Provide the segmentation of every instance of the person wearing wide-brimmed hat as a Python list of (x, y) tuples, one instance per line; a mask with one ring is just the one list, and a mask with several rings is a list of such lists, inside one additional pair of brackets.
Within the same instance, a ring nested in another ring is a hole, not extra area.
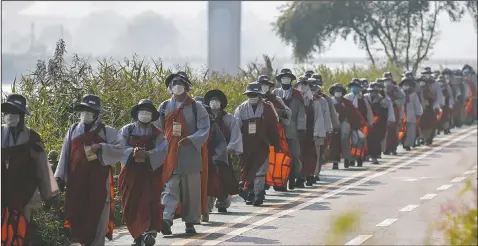
[(61, 189), (66, 184), (66, 194), (65, 207), (66, 217), (65, 228), (70, 230), (73, 241), (77, 241), (82, 244), (105, 245), (105, 236), (112, 240), (112, 216), (114, 205), (112, 166), (120, 161), (124, 152), (124, 141), (118, 134), (117, 130), (104, 124), (100, 117), (100, 113), (103, 109), (100, 98), (95, 95), (89, 94), (82, 97), (80, 104), (75, 105), (74, 110), (80, 113), (80, 120), (69, 128), (64, 140), (58, 166), (54, 175)]
[(157, 232), (161, 231), (163, 220), (163, 211), (164, 207), (161, 203), (161, 193), (164, 186), (161, 177), (161, 166), (166, 157), (168, 150), (168, 144), (162, 132), (152, 123), (159, 119), (159, 113), (151, 100), (147, 99), (143, 99), (131, 108), (130, 112), (133, 122), (122, 127), (119, 132), (125, 143), (125, 148), (121, 164), (122, 168), (118, 180), (122, 206), (123, 210), (123, 217), (130, 233), (134, 239), (133, 245), (154, 245)]
[(317, 81), (313, 78), (301, 77), (298, 81), (297, 85), (304, 99), (304, 102), (306, 114), (306, 130), (305, 135), (302, 136), (300, 140), (300, 158), (303, 166), (300, 172), (300, 178), (306, 180), (306, 186), (312, 186), (315, 182), (314, 175), (319, 175), (321, 167), (320, 159), (321, 155), (320, 151), (325, 139), (327, 132), (332, 132), (332, 127), (330, 120), (327, 101), (321, 97), (315, 97), (311, 89), (311, 85), (314, 85)]
[[(283, 101), (290, 112), (290, 118), (288, 124), (283, 124), (285, 131), (287, 141), (290, 151), (292, 159), (291, 171), (289, 177), (289, 189), (294, 189), (296, 185), (303, 188), (305, 181), (299, 177), (300, 172), (302, 168), (302, 164), (300, 160), (300, 154), (301, 148), (299, 140), (305, 134), (306, 126), (306, 115), (303, 96), (299, 90), (290, 86), (290, 84), (281, 84), (282, 87), (274, 89), (272, 93)], [(287, 187), (275, 187), (274, 189), (278, 191), (287, 191)]]
[(472, 67), (468, 65), (465, 65), (462, 69), (463, 83), (467, 89), (470, 91), (468, 92), (469, 98), (467, 102), (466, 101), (465, 111), (466, 115), (465, 119), (465, 123), (470, 126), (477, 118), (477, 86), (478, 88), (477, 81), (477, 77)]
[[(423, 140), (426, 145), (431, 145), (435, 135), (435, 131), (437, 126), (437, 117), (441, 110), (442, 102), (442, 92), (439, 85), (435, 81), (432, 77), (431, 71), (427, 70), (423, 70), (421, 73), (423, 76), (417, 80), (420, 85), (423, 96), (422, 106), (423, 110), (423, 114), (420, 120), (420, 136)], [(438, 87), (439, 92), (436, 91)]]
[[(232, 195), (237, 194), (239, 189), (237, 181), (233, 174), (232, 163), (232, 154), (239, 155), (243, 153), (242, 136), (239, 126), (233, 115), (225, 111), (228, 103), (227, 96), (220, 90), (214, 89), (207, 92), (204, 96), (204, 104), (210, 108), (211, 122), (211, 129), (215, 124), (224, 137), (226, 144), (225, 149), (227, 158), (226, 163), (228, 165), (215, 165), (211, 166), (209, 162), (208, 175), (208, 204), (209, 212), (211, 212), (214, 206), (217, 208), (219, 213), (226, 213), (231, 204)], [(214, 152), (219, 154), (219, 151)]]
[(369, 82), (367, 78), (360, 78), (359, 81), (362, 88), (362, 95), (364, 95), (368, 92), (367, 90), (369, 86)]
[(241, 180), (244, 184), (244, 192), (240, 194), (246, 201), (246, 205), (260, 206), (264, 200), (264, 193), (265, 179), (269, 169), (269, 147), (272, 145), (277, 153), (281, 150), (281, 140), (278, 131), (278, 116), (273, 106), (263, 100), (264, 92), (260, 85), (257, 81), (248, 84), (244, 93), (248, 99), (236, 108), (234, 115), (241, 130), (243, 145), (243, 152), (241, 160)]
[(403, 109), (405, 110), (401, 111), (400, 124), (401, 124), (399, 133), (399, 137), (405, 150), (410, 151), (415, 142), (417, 135), (417, 121), (419, 121), (423, 113), (423, 109), (418, 96), (414, 89), (415, 85), (414, 80), (407, 78), (402, 78), (399, 84), (400, 87), (406, 96), (406, 102)]
[(439, 117), (438, 128), (438, 132), (439, 134), (441, 130), (446, 135), (450, 134), (451, 122), (453, 105), (454, 103), (453, 92), (450, 85), (446, 82), (446, 80), (445, 76), (441, 75), (437, 78), (437, 82), (440, 86), (441, 87), (445, 103), (446, 104), (442, 108), (441, 116)]
[[(366, 138), (368, 133), (368, 132), (372, 126), (373, 122), (373, 114), (369, 102), (363, 98), (362, 90), (362, 86), (360, 80), (355, 78), (347, 85), (351, 92), (345, 95), (344, 94), (344, 98), (350, 100), (353, 104), (353, 105), (358, 111), (366, 121), (367, 125), (360, 129), (364, 134)], [(352, 153), (352, 157), (357, 161), (357, 166), (361, 167), (366, 159), (366, 154), (367, 156), (366, 149), (367, 149), (366, 144), (361, 149), (355, 148), (351, 149)], [(355, 161), (351, 161), (350, 165), (353, 166), (355, 165)], [(367, 126), (368, 130), (364, 130)]]
[[(396, 84), (393, 80), (392, 74), (389, 72), (385, 72), (383, 78), (377, 79), (378, 81), (383, 80), (384, 88), (384, 94), (381, 96), (388, 96), (391, 100), (395, 116), (395, 120), (400, 118), (400, 111), (402, 106), (405, 102), (405, 95)], [(384, 145), (385, 149), (383, 153), (386, 155), (390, 154), (397, 155), (397, 148), (399, 144), (398, 134), (399, 126), (398, 119), (397, 121), (389, 125), (387, 129), (386, 139)]]
[(266, 102), (271, 103), (274, 107), (279, 117), (279, 120), (281, 124), (285, 126), (290, 124), (291, 118), (291, 111), (290, 109), (282, 99), (281, 97), (277, 96), (273, 93), (272, 92), (274, 88), (275, 83), (271, 81), (267, 75), (261, 75), (257, 77), (256, 82), (260, 84), (262, 89), (264, 93), (263, 97)]
[(201, 103), (197, 103), (188, 93), (192, 88), (192, 83), (184, 72), (178, 72), (170, 75), (166, 78), (165, 84), (172, 97), (161, 103), (158, 109), (160, 116), (157, 122), (158, 128), (163, 131), (168, 143), (168, 154), (163, 165), (163, 171), (162, 178), (166, 185), (162, 195), (162, 203), (165, 207), (163, 215), (163, 226), (162, 231), (163, 235), (168, 235), (172, 234), (171, 228), (175, 215), (180, 215), (186, 226), (186, 233), (196, 233), (194, 225), (200, 223), (201, 215), (207, 212), (207, 193), (200, 191), (203, 183), (201, 173), (203, 168), (207, 167), (207, 163), (202, 157), (202, 148), (207, 142), (210, 129), (210, 121), (208, 113)]
[(389, 98), (380, 94), (383, 90), (383, 84), (372, 82), (367, 89), (367, 93), (364, 95), (364, 99), (367, 100), (370, 105), (373, 115), (374, 120), (373, 125), (369, 130), (369, 134), (367, 138), (368, 152), (371, 159), (372, 164), (379, 164), (378, 160), (381, 156), (382, 149), (381, 148), (381, 144), (385, 137), (387, 129), (387, 125), (395, 122), (392, 104)]
[(343, 97), (346, 93), (346, 90), (341, 83), (336, 83), (329, 88), (329, 93), (333, 96), (332, 99), (339, 118), (340, 125), (340, 129), (338, 132), (334, 132), (331, 138), (330, 149), (330, 158), (333, 163), (333, 169), (338, 169), (338, 164), (342, 156), (344, 160), (344, 167), (348, 168), (350, 163), (353, 159), (351, 155), (350, 142), (350, 135), (352, 130), (358, 130), (366, 125), (366, 121), (354, 106), (353, 102)]
[[(25, 116), (29, 114), (25, 97), (18, 94), (10, 94), (1, 105), (2, 118), (4, 123), (1, 127), (2, 167), (2, 217), (8, 216), (8, 220), (2, 220), (2, 228), (13, 228), (15, 229), (2, 231), (2, 245), (26, 245), (30, 242), (27, 241), (32, 232), (28, 226), (31, 221), (33, 213), (41, 207), (42, 200), (51, 205), (55, 198), (59, 193), (58, 187), (53, 177), (52, 170), (48, 164), (46, 155), (40, 135), (30, 128), (25, 125)], [(4, 239), (4, 232), (7, 237)]]

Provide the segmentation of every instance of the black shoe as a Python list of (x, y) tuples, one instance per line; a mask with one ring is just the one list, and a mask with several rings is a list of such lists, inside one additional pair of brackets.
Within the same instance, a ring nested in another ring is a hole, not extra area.
[(156, 242), (154, 237), (152, 237), (154, 236), (148, 233), (145, 233), (143, 236), (143, 241), (145, 246), (153, 246), (155, 243)]
[(195, 234), (196, 232), (195, 227), (194, 229), (194, 224), (192, 223), (186, 223), (186, 228), (185, 232), (189, 234)]
[(161, 232), (164, 235), (170, 235), (172, 234), (171, 227), (173, 223), (173, 222), (170, 221), (166, 219), (163, 219), (163, 222)]
[(218, 212), (221, 213), (227, 213), (227, 208), (218, 208)]
[(382, 159), (382, 157), (383, 156), (379, 155), (378, 154), (377, 159)]
[(427, 140), (425, 143), (426, 147), (427, 146), (433, 145), (432, 144), (433, 141), (431, 140)]
[(289, 180), (288, 185), (289, 190), (294, 190), (295, 188), (295, 181), (293, 180)]
[(397, 151), (395, 149), (393, 152), (392, 150), (392, 155), (397, 155)]
[(361, 160), (357, 160), (357, 165), (358, 167), (362, 167), (363, 165), (363, 161)]
[(344, 160), (344, 168), (349, 168), (349, 160)]
[(314, 177), (312, 176), (308, 176), (307, 178), (306, 176), (306, 181), (305, 185), (308, 186), (313, 186)]
[(253, 193), (254, 192), (249, 192), (249, 193), (246, 200), (246, 205), (251, 205), (253, 204), (254, 198), (255, 197)]
[(379, 164), (378, 160), (376, 158), (372, 158), (371, 161), (372, 164)]
[(390, 152), (388, 151), (383, 152), (384, 155), (390, 155)]
[(297, 178), (295, 183), (295, 187), (300, 188), (305, 188), (305, 184), (304, 186), (305, 180), (301, 178)]
[(253, 206), (259, 206), (263, 204), (263, 199), (257, 198), (259, 199), (255, 199), (253, 203)]
[(402, 147), (407, 151), (411, 151), (411, 148), (409, 147)]
[(355, 166), (355, 161), (350, 161), (349, 164), (349, 166)]
[(285, 187), (274, 186), (273, 188), (275, 191), (282, 192), (287, 192), (287, 188)]
[(314, 176), (314, 180), (317, 182), (321, 181), (320, 180), (320, 179), (319, 175), (315, 175), (317, 176)]
[(339, 163), (333, 163), (333, 165), (332, 169), (334, 170), (338, 170), (339, 169), (338, 164)]

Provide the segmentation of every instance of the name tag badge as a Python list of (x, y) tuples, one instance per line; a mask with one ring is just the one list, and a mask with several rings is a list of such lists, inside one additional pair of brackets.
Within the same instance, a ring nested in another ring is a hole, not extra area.
[(256, 134), (257, 131), (256, 122), (249, 122), (248, 127), (248, 133), (251, 134)]
[(84, 149), (86, 157), (88, 161), (92, 161), (97, 159), (97, 157), (96, 153), (92, 152), (91, 150), (91, 146), (84, 146)]
[[(135, 156), (135, 162), (138, 163), (144, 163), (145, 161), (144, 155), (143, 157)], [(143, 148), (141, 148), (141, 150), (146, 150)]]
[(177, 137), (180, 136), (181, 136), (182, 128), (182, 127), (181, 123), (177, 122), (173, 122), (173, 136)]

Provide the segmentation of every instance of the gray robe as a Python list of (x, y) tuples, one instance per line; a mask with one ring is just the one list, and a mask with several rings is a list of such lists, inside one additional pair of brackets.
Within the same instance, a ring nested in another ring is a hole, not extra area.
[[(344, 160), (347, 160), (352, 161), (353, 159), (351, 155), (350, 142), (350, 138), (351, 128), (350, 124), (347, 120), (346, 117), (345, 119), (340, 125), (340, 132), (341, 144), (342, 156)], [(339, 103), (335, 97), (332, 97), (332, 102), (335, 104)], [(335, 163), (339, 161), (337, 160), (330, 160)], [(341, 100), (349, 100), (347, 99), (341, 98)]]
[(337, 113), (335, 109), (335, 107), (332, 98), (324, 95), (324, 97), (328, 104), (328, 110), (330, 114), (330, 119), (333, 129), (338, 129), (340, 128), (340, 124)]
[[(41, 200), (46, 201), (59, 194), (59, 189), (55, 180), (53, 176), (52, 170), (48, 164), (46, 154), (45, 152), (38, 152), (31, 150), (29, 154), (33, 159), (37, 160), (37, 175), (39, 184), (38, 187), (31, 198), (28, 204), (25, 206), (24, 215), (28, 222), (30, 220), (33, 212), (41, 207)], [(30, 138), (30, 129), (25, 126), (23, 130), (18, 134), (17, 140), (15, 145), (12, 137), (10, 133), (11, 129), (2, 124), (1, 131), (1, 145), (2, 149), (7, 147), (11, 147), (24, 144), (28, 142)], [(37, 143), (38, 145), (43, 147), (43, 143)]]
[(403, 141), (403, 147), (410, 147), (414, 145), (415, 140), (417, 136), (417, 130), (416, 123), (417, 117), (420, 117), (423, 113), (423, 109), (418, 96), (416, 92), (411, 92), (409, 95), (409, 102), (404, 105), (404, 110), (401, 110), (400, 115), (400, 119), (404, 119), (406, 113), (406, 131), (405, 138)]
[(291, 100), (290, 105), (285, 107), (288, 107), (291, 113), (289, 123), (285, 128), (286, 138), (291, 139), (298, 139), (297, 131), (302, 130), (306, 130), (306, 115), (304, 105), (302, 101), (292, 96), (292, 92), (288, 93), (285, 93), (284, 89), (280, 88), (276, 88), (272, 93), (278, 97), (284, 99)]
[(241, 130), (238, 123), (237, 124), (237, 120), (232, 114), (228, 113), (227, 114), (223, 116), (223, 121), (225, 125), (226, 125), (230, 132), (230, 137), (229, 142), (227, 146), (227, 149), (229, 149), (233, 150), (236, 154), (240, 154), (243, 153), (243, 146)]
[[(122, 164), (126, 164), (132, 153), (135, 148), (129, 145), (128, 140), (130, 136), (129, 131), (130, 126), (133, 126), (131, 136), (143, 136), (152, 134), (152, 129), (151, 124), (144, 125), (138, 122), (134, 122), (126, 125), (120, 129), (119, 133), (123, 138), (125, 144), (125, 148), (122, 160), (121, 161)], [(152, 171), (157, 170), (163, 163), (168, 153), (168, 144), (163, 134), (161, 134), (155, 138), (154, 149), (148, 151), (148, 157), (146, 160), (146, 164), (150, 165)]]
[[(201, 149), (209, 137), (210, 121), (209, 115), (205, 108), (200, 103), (196, 102), (191, 105), (185, 106), (183, 111), (187, 125), (189, 136), (186, 136), (192, 141), (190, 146), (179, 147), (178, 162), (171, 176), (167, 182), (164, 190), (162, 194), (162, 202), (165, 206), (163, 218), (173, 222), (175, 211), (179, 202), (182, 201), (182, 210), (181, 212), (182, 220), (188, 223), (199, 223), (201, 214), (201, 184), (202, 156)], [(164, 110), (164, 118), (160, 117), (157, 123), (158, 128), (164, 132), (164, 120), (169, 113), (173, 112), (181, 106), (183, 102), (177, 102), (174, 97), (165, 101), (159, 106), (158, 111)], [(195, 119), (192, 106), (195, 106), (197, 115)], [(162, 105), (167, 102), (167, 107)]]
[[(123, 139), (114, 128), (105, 125), (105, 131), (101, 130), (98, 133), (100, 137), (107, 141), (99, 144), (103, 147), (97, 151), (98, 161), (105, 166), (112, 166), (120, 161), (124, 152), (124, 143)], [(66, 168), (69, 164), (70, 158), (68, 160), (72, 139), (84, 134), (84, 124), (79, 122), (73, 131), (71, 127), (70, 128), (65, 136), (63, 145), (58, 165), (54, 177), (59, 178), (67, 182), (68, 178)], [(111, 197), (110, 192), (109, 176), (105, 181), (105, 185), (107, 192), (107, 196), (103, 210), (101, 214), (99, 224), (98, 224), (96, 236), (92, 244), (95, 245), (104, 245), (105, 241), (105, 235), (109, 219)], [(99, 117), (93, 124), (89, 132), (94, 132), (101, 122)]]

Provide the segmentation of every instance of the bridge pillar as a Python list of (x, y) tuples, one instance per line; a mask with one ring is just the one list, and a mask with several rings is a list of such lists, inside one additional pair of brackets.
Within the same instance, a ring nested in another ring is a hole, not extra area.
[(222, 74), (237, 75), (240, 67), (240, 50), (241, 38), (240, 34), (241, 30), (241, 1), (208, 1), (208, 64), (210, 69), (214, 72)]

